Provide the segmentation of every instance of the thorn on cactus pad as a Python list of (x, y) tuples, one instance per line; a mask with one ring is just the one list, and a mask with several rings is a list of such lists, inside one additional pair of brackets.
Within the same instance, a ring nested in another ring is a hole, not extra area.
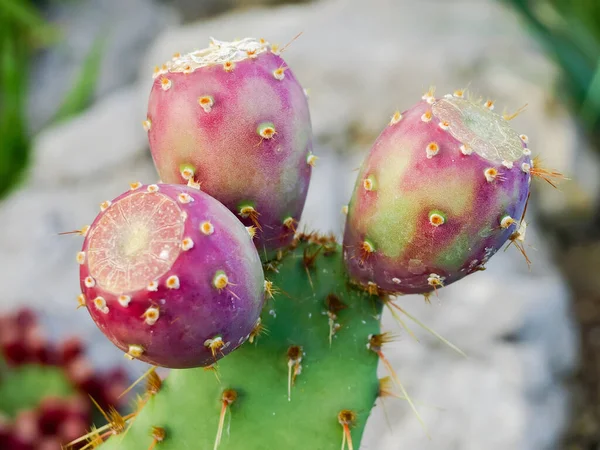
[(210, 365), (203, 368), (204, 371), (209, 372), (213, 372), (218, 383), (221, 384), (221, 380), (219, 372), (219, 369), (216, 362), (215, 363)]
[(228, 345), (223, 340), (221, 336), (217, 336), (211, 339), (207, 339), (204, 343), (204, 346), (210, 350), (213, 357), (216, 361), (218, 352), (222, 353), (222, 349), (226, 348)]
[(528, 144), (529, 143), (529, 139), (527, 135), (523, 134), (522, 133), (519, 137), (524, 144)]
[(429, 110), (428, 110), (421, 116), (421, 120), (426, 123), (430, 122), (432, 119), (432, 112)]
[(342, 214), (347, 215), (348, 215), (348, 205), (343, 205), (341, 209)]
[(212, 235), (214, 232), (214, 227), (210, 221), (204, 221), (200, 224), (199, 228), (201, 232), (205, 235)]
[(253, 226), (247, 226), (246, 229), (248, 233), (252, 240), (256, 236), (257, 232), (257, 228)]
[(432, 142), (427, 145), (426, 150), (426, 155), (428, 159), (430, 159), (434, 156), (438, 154), (440, 149), (438, 144), (436, 142)]
[(89, 276), (84, 279), (84, 285), (89, 288), (93, 288), (94, 287), (96, 283), (94, 278), (90, 276)]
[(341, 301), (337, 295), (330, 293), (326, 298), (325, 302), (326, 310), (326, 314), (328, 318), (329, 332), (328, 339), (329, 337), (329, 345), (331, 348), (333, 337), (338, 330), (341, 326), (340, 324), (335, 322), (337, 318), (337, 314), (341, 311), (347, 308), (347, 305)]
[(464, 98), (465, 93), (465, 89), (458, 89), (453, 92), (453, 96), (457, 98)]
[(395, 337), (389, 332), (378, 334), (373, 334), (368, 336), (367, 349), (376, 353), (380, 360), (389, 372), (392, 378), (406, 399), (419, 422), (423, 428), (429, 439), (430, 437), (424, 422), (411, 398), (401, 382), (400, 381), (396, 373), (388, 359), (384, 355), (382, 349), (383, 345), (394, 341)]
[(297, 220), (290, 216), (289, 216), (283, 220), (283, 225), (288, 229), (295, 233), (296, 233), (296, 226), (298, 222)]
[(301, 347), (297, 345), (293, 345), (288, 348), (287, 354), (288, 366), (288, 401), (291, 401), (291, 390), (296, 378), (301, 372), (302, 367), (301, 362), (304, 354)]
[(132, 190), (133, 191), (139, 189), (142, 185), (142, 183), (140, 182), (132, 182), (129, 184), (130, 190)]
[(489, 110), (493, 110), (495, 106), (493, 101), (492, 100), (488, 100), (482, 105), (485, 107), (489, 109)]
[(142, 121), (142, 124), (145, 131), (148, 132), (151, 130), (151, 126), (152, 124), (150, 119), (148, 117), (146, 120)]
[(271, 122), (264, 122), (260, 124), (259, 124), (256, 130), (258, 135), (263, 139), (271, 139), (275, 136), (276, 132), (274, 124)]
[(156, 292), (158, 289), (158, 282), (156, 281), (152, 281), (147, 284), (146, 289), (151, 292)]
[(151, 184), (147, 186), (147, 192), (150, 193), (154, 193), (158, 192), (160, 188), (159, 187), (157, 184)]
[(131, 300), (131, 297), (128, 295), (121, 295), (118, 297), (118, 301), (120, 305), (124, 307), (128, 307)]
[(148, 450), (154, 450), (159, 442), (165, 441), (164, 440), (166, 436), (166, 432), (164, 428), (156, 426), (152, 426), (151, 429), (150, 434), (153, 439), (153, 440)]
[(248, 338), (248, 341), (252, 344), (256, 340), (257, 340), (259, 336), (264, 335), (269, 335), (269, 331), (267, 327), (263, 324), (261, 318), (259, 317), (257, 321)]
[(281, 292), (280, 291), (276, 286), (274, 286), (273, 282), (265, 279), (264, 286), (265, 293), (268, 299), (273, 299), (277, 293)]
[(502, 160), (502, 165), (507, 168), (510, 169), (512, 169), (514, 165), (515, 164), (511, 161), (504, 160), (503, 162)]
[(180, 281), (178, 276), (176, 275), (172, 275), (167, 278), (165, 285), (166, 284), (167, 289), (179, 289), (180, 287)]
[(375, 283), (371, 281), (367, 282), (367, 289), (366, 289), (369, 295), (374, 296), (379, 296), (380, 292), (379, 291), (379, 286)]
[(237, 392), (232, 389), (227, 389), (222, 392), (221, 401), (222, 405), (218, 424), (218, 428), (213, 450), (217, 450), (219, 446), (221, 441), (224, 424), (225, 416), (228, 408), (236, 401), (237, 397)]
[(161, 87), (163, 91), (167, 91), (171, 88), (172, 84), (171, 80), (166, 77), (162, 76), (160, 81)]
[(81, 308), (86, 306), (86, 298), (84, 294), (82, 293), (77, 296), (77, 302), (78, 304), (77, 309)]
[(403, 117), (400, 111), (395, 111), (395, 112), (392, 116), (389, 123), (390, 126), (394, 125), (398, 123), (402, 120)]
[(152, 307), (147, 308), (145, 312), (141, 316), (146, 324), (151, 326), (155, 324), (158, 320), (160, 316), (160, 313), (158, 307), (154, 306), (150, 306)]
[(262, 231), (262, 228), (258, 220), (258, 216), (261, 214), (250, 204), (246, 204), (240, 206), (238, 214), (243, 218), (247, 218), (251, 220), (253, 224), (258, 230)]
[(100, 205), (100, 210), (103, 212), (107, 210), (111, 205), (112, 204), (111, 201), (108, 200), (103, 202)]
[[(431, 334), (443, 343), (462, 356), (466, 358), (467, 356), (461, 349), (452, 343), (405, 310), (396, 303), (392, 301), (390, 297), (384, 298), (384, 303), (394, 318), (405, 331), (418, 342), (416, 335), (413, 332), (404, 322), (398, 314), (398, 312), (405, 315), (409, 319), (423, 329)], [(431, 293), (424, 294), (426, 303), (430, 303), (430, 299)]]
[(206, 113), (209, 113), (214, 105), (214, 99), (213, 97), (209, 95), (205, 95), (198, 98), (198, 102), (199, 104)]
[(521, 171), (525, 173), (530, 173), (531, 167), (532, 166), (528, 163), (522, 163), (521, 167)]
[[(129, 392), (143, 380), (150, 377), (151, 375), (155, 375), (160, 381), (160, 377), (157, 376), (155, 372), (156, 368), (156, 366), (152, 366), (137, 379), (128, 387), (120, 394), (118, 398), (122, 398), (124, 396)], [(141, 356), (141, 352), (137, 357)], [(148, 393), (148, 389), (146, 389), (146, 393)]]
[(439, 211), (431, 211), (429, 215), (429, 222), (432, 226), (437, 227), (438, 227), (446, 223), (446, 215)]
[(350, 428), (354, 426), (356, 422), (357, 417), (355, 412), (351, 410), (343, 410), (338, 413), (338, 421), (342, 427), (343, 434), (342, 439), (342, 444), (341, 449), (345, 450), (347, 445), (349, 450), (354, 450)]
[(223, 69), (227, 72), (231, 72), (233, 71), (235, 67), (235, 63), (231, 61), (227, 61), (223, 63)]

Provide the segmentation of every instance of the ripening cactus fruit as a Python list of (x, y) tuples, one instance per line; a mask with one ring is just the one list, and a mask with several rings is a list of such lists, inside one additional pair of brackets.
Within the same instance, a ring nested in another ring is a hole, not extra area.
[(101, 212), (87, 231), (82, 250), (76, 257), (80, 265), (81, 303), (86, 306), (94, 321), (110, 340), (129, 356), (156, 365), (181, 368), (210, 365), (242, 344), (256, 325), (264, 300), (264, 277), (261, 263), (249, 232), (236, 217), (220, 203), (200, 190), (181, 185), (132, 183), (131, 190), (111, 201), (101, 204)]
[(384, 292), (427, 294), (483, 268), (485, 264), (508, 239), (520, 245), (524, 238), (526, 223), (521, 220), (528, 200), (533, 164), (525, 135), (520, 135), (511, 128), (508, 119), (493, 112), (493, 103), (475, 101), (465, 98), (463, 91), (436, 99), (431, 89), (421, 101), (403, 113), (397, 112), (375, 142), (362, 165), (349, 206), (344, 238), (346, 266), (353, 281), (367, 288), (378, 289)]
[(100, 448), (126, 450), (154, 448), (159, 450), (202, 449), (238, 450), (291, 449), (332, 450), (358, 448), (367, 419), (378, 396), (395, 395), (388, 378), (378, 380), (376, 368), (382, 354), (381, 345), (389, 339), (380, 333), (379, 315), (383, 306), (379, 299), (351, 286), (346, 276), (339, 246), (331, 239), (314, 235), (301, 235), (279, 262), (274, 262), (266, 285), (269, 298), (261, 316), (262, 321), (251, 334), (251, 340), (210, 368), (172, 371), (157, 392), (156, 374), (149, 377), (148, 387), (127, 433), (111, 437)]
[(239, 41), (224, 42), (211, 39), (209, 48), (182, 55), (176, 54), (173, 59), (155, 70), (153, 85), (149, 100), (147, 117), (143, 124), (148, 133), (151, 152), (160, 177), (165, 183), (200, 183), (201, 189), (224, 204), (248, 226), (255, 226), (257, 233), (255, 244), (263, 260), (270, 259), (278, 249), (291, 243), (304, 205), (313, 164), (316, 158), (312, 153), (311, 121), (305, 92), (275, 47), (262, 40), (247, 38)]

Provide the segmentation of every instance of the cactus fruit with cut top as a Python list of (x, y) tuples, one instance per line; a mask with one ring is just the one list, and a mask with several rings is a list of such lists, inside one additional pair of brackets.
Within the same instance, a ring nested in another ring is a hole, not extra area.
[(517, 134), (506, 119), (492, 111), (493, 102), (477, 102), (464, 98), (462, 90), (452, 95), (437, 99), (430, 93), (414, 106), (403, 113), (397, 112), (375, 142), (361, 168), (349, 206), (344, 238), (345, 260), (351, 279), (363, 286), (394, 293), (413, 294), (427, 294), (481, 269), (509, 238), (517, 239), (524, 233), (525, 225), (521, 220), (528, 199), (532, 164), (526, 136)]
[(182, 185), (150, 184), (133, 183), (130, 190), (114, 200), (102, 204), (100, 213), (87, 232), (82, 251), (76, 256), (80, 265), (81, 303), (85, 305), (98, 326), (111, 341), (130, 356), (155, 365), (182, 368), (210, 365), (242, 344), (248, 337), (257, 322), (264, 300), (264, 277), (261, 263), (249, 232), (235, 216), (220, 203), (200, 190)]

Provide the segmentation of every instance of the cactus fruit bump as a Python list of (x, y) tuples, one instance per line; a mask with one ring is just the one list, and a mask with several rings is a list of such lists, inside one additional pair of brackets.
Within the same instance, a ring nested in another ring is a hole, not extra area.
[(81, 289), (80, 304), (85, 304), (95, 322), (111, 341), (130, 356), (155, 365), (177, 368), (207, 366), (234, 350), (246, 340), (257, 322), (264, 300), (264, 278), (261, 263), (248, 231), (236, 217), (215, 199), (196, 189), (181, 185), (154, 184), (145, 186), (134, 182), (132, 189), (111, 202), (102, 203), (101, 212), (89, 229), (81, 252), (76, 256), (80, 266)]
[(346, 265), (352, 279), (365, 287), (374, 286), (384, 292), (428, 294), (482, 268), (488, 260), (509, 238), (516, 239), (524, 235), (525, 224), (521, 220), (528, 199), (532, 164), (526, 138), (513, 131), (507, 119), (493, 112), (493, 102), (480, 103), (464, 98), (462, 91), (436, 99), (431, 90), (421, 101), (404, 113), (397, 112), (377, 139), (362, 166), (349, 207), (344, 239)]
[(227, 206), (245, 225), (257, 227), (256, 244), (262, 259), (270, 259), (277, 250), (291, 242), (304, 205), (313, 164), (311, 124), (305, 92), (275, 47), (262, 40), (248, 39), (225, 43), (212, 39), (208, 48), (183, 55), (176, 54), (172, 60), (155, 70), (155, 79), (149, 99), (148, 114), (143, 126), (147, 130), (154, 163), (162, 180), (167, 183), (200, 183), (201, 189)]

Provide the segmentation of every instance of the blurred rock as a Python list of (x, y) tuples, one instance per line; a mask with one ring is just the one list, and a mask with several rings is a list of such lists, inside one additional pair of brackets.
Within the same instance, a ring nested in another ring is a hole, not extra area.
[(200, 1), (196, 0), (167, 0), (169, 4), (173, 6), (179, 11), (182, 18), (185, 22), (191, 22), (202, 18), (220, 14), (231, 9), (244, 9), (260, 5), (273, 5), (291, 3), (304, 3), (312, 0), (204, 0)]
[(58, 28), (60, 35), (58, 43), (42, 51), (34, 58), (30, 73), (30, 91), (27, 115), (30, 128), (33, 132), (37, 132), (53, 118), (78, 77), (83, 63), (98, 38), (106, 39), (95, 96), (101, 98), (116, 89), (132, 82), (136, 76), (140, 60), (156, 35), (168, 25), (172, 25), (180, 21), (172, 8), (152, 0), (79, 0), (63, 2), (51, 2), (45, 14), (48, 21)]

